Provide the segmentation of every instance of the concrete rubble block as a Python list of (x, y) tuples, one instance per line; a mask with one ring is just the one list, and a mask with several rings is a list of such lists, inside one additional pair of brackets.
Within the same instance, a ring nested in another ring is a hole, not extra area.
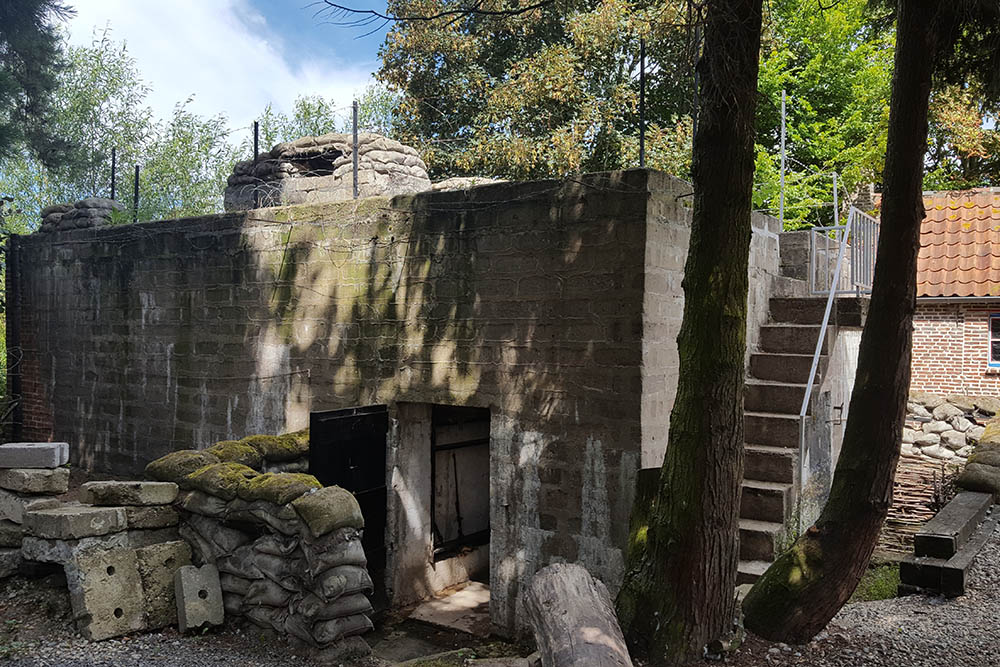
[(23, 529), (21, 525), (7, 520), (0, 520), (0, 548), (20, 547), (23, 537)]
[(29, 443), (7, 443), (0, 446), (0, 468), (57, 468), (69, 462), (69, 444), (64, 442), (46, 443)]
[(173, 541), (135, 549), (139, 573), (146, 602), (146, 618), (147, 626), (152, 629), (175, 625), (178, 619), (174, 583), (175, 574), (180, 567), (191, 565), (191, 548), (185, 541)]
[(68, 492), (70, 472), (68, 468), (63, 467), (54, 469), (38, 468), (22, 468), (0, 469), (0, 488), (20, 493), (57, 495)]
[(20, 548), (0, 548), (0, 580), (16, 574), (22, 561), (22, 556)]
[(206, 624), (221, 625), (224, 619), (224, 607), (218, 569), (213, 565), (207, 564), (200, 567), (184, 566), (178, 569), (174, 579), (175, 593), (177, 604), (178, 626), (182, 633)]
[(97, 481), (84, 483), (81, 487), (81, 502), (101, 506), (148, 506), (169, 505), (176, 500), (178, 493), (178, 486), (171, 482), (117, 481)]
[(57, 499), (33, 496), (26, 496), (0, 489), (0, 520), (6, 520), (19, 524), (23, 524), (25, 511), (56, 507), (61, 504)]
[(178, 529), (175, 527), (167, 527), (167, 528), (140, 530), (129, 530), (126, 532), (128, 545), (132, 548), (140, 548), (163, 543), (168, 542), (176, 541), (181, 539)]
[(50, 509), (32, 510), (24, 513), (24, 522), (25, 532), (36, 537), (49, 539), (70, 540), (103, 535), (123, 531), (127, 528), (125, 510), (120, 507), (98, 507), (76, 504), (65, 504)]
[(21, 548), (25, 560), (56, 563), (64, 565), (71, 563), (78, 555), (90, 550), (107, 550), (125, 548), (129, 546), (126, 532), (119, 532), (97, 537), (88, 537), (77, 540), (54, 540), (39, 538), (28, 535), (24, 537)]
[(90, 640), (100, 640), (146, 630), (145, 617), (146, 602), (139, 572), (136, 550), (127, 548), (108, 550), (92, 549), (79, 553), (66, 568), (72, 608), (78, 631)]
[(125, 511), (127, 524), (129, 529), (152, 529), (176, 526), (179, 521), (179, 514), (170, 506), (125, 506)]

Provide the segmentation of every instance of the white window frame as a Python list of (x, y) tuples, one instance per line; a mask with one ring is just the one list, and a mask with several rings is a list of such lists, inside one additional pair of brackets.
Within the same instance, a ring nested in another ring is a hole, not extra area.
[(1000, 359), (994, 360), (992, 352), (993, 344), (996, 341), (1000, 341), (1000, 332), (999, 330), (995, 336), (993, 330), (994, 326), (994, 322), (1000, 322), (1000, 313), (990, 313), (988, 319), (988, 329), (987, 333), (988, 337), (987, 354), (987, 358), (988, 366), (992, 368), (1000, 368)]

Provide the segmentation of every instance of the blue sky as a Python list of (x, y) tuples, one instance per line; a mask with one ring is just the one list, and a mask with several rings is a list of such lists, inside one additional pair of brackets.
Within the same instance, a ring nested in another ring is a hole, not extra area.
[[(140, 2), (129, 0), (70, 0), (77, 14), (67, 25), (71, 43), (84, 44), (91, 42), (95, 31), (110, 27), (112, 39), (125, 42), (152, 91), (147, 101), (158, 115), (166, 118), (175, 104), (193, 96), (190, 108), (203, 115), (225, 114), (235, 128), (248, 124), (267, 103), (287, 112), (298, 95), (316, 94), (333, 99), (338, 106), (345, 106), (373, 80), (371, 76), (378, 67), (377, 52), (385, 31), (361, 38), (366, 29), (332, 26), (327, 18), (315, 15), (320, 6), (312, 0), (168, 0), (164, 2)], [(363, 0), (355, 6), (385, 11), (385, 3)]]

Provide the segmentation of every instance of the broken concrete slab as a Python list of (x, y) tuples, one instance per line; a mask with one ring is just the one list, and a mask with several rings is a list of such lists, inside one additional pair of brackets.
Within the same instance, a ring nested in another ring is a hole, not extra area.
[(179, 516), (176, 510), (169, 506), (125, 506), (125, 511), (127, 524), (129, 529), (153, 529), (171, 527), (179, 524)]
[(117, 481), (96, 481), (84, 483), (81, 487), (81, 498), (82, 502), (100, 506), (150, 506), (169, 505), (176, 500), (178, 493), (178, 486), (171, 482)]
[(0, 579), (5, 578), (17, 573), (22, 560), (21, 550), (18, 548), (0, 548)]
[(41, 468), (12, 468), (10, 469), (0, 469), (0, 488), (20, 493), (57, 495), (68, 492), (70, 472), (68, 468), (57, 468), (53, 469)]
[(0, 489), (0, 520), (6, 520), (19, 524), (23, 523), (24, 513), (29, 510), (36, 510), (56, 507), (61, 504), (57, 499), (46, 497), (26, 496)]
[(99, 507), (76, 504), (64, 504), (54, 508), (28, 511), (24, 514), (24, 524), (25, 532), (34, 536), (49, 539), (69, 540), (108, 534), (125, 530), (127, 525), (125, 511), (120, 507)]
[(0, 468), (57, 468), (69, 462), (69, 444), (63, 442), (43, 443), (23, 442), (21, 443), (7, 443), (0, 446)]
[(23, 537), (23, 529), (21, 525), (7, 520), (0, 520), (0, 548), (5, 548), (20, 547)]
[(66, 568), (67, 578), (73, 612), (78, 631), (90, 640), (100, 640), (132, 633), (145, 629), (145, 612), (146, 604), (138, 568), (135, 549), (122, 548), (110, 550), (89, 550), (79, 554)]
[(212, 563), (198, 567), (192, 565), (180, 567), (176, 572), (174, 582), (178, 616), (178, 626), (181, 632), (207, 624), (212, 625), (221, 625), (224, 619), (224, 608), (218, 570)]
[(175, 526), (166, 528), (145, 530), (127, 530), (127, 540), (130, 547), (135, 548), (140, 548), (162, 543), (176, 541), (181, 539), (178, 529)]
[(151, 629), (166, 627), (177, 623), (177, 606), (174, 585), (175, 574), (180, 567), (191, 565), (191, 548), (185, 541), (173, 541), (135, 549), (140, 578), (146, 601), (146, 617), (147, 627)]
[(490, 588), (480, 582), (470, 582), (462, 589), (443, 597), (430, 600), (419, 605), (410, 615), (410, 619), (479, 636), (488, 636), (490, 632), (489, 606), (490, 600)]
[(102, 536), (94, 537), (88, 537), (77, 540), (55, 540), (39, 538), (26, 535), (20, 547), (25, 560), (55, 563), (65, 565), (72, 562), (78, 555), (90, 550), (107, 550), (125, 548), (129, 546), (126, 532), (118, 532)]

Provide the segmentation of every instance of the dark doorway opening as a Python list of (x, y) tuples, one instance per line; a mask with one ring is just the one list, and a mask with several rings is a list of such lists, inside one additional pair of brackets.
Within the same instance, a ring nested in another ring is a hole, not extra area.
[(337, 485), (353, 493), (358, 501), (365, 520), (362, 542), (368, 561), (368, 570), (376, 587), (373, 602), (377, 610), (386, 606), (385, 578), (386, 552), (385, 540), (387, 496), (386, 477), (386, 437), (388, 430), (388, 408), (384, 405), (369, 406), (310, 413), (310, 438), (309, 471), (325, 486)]

